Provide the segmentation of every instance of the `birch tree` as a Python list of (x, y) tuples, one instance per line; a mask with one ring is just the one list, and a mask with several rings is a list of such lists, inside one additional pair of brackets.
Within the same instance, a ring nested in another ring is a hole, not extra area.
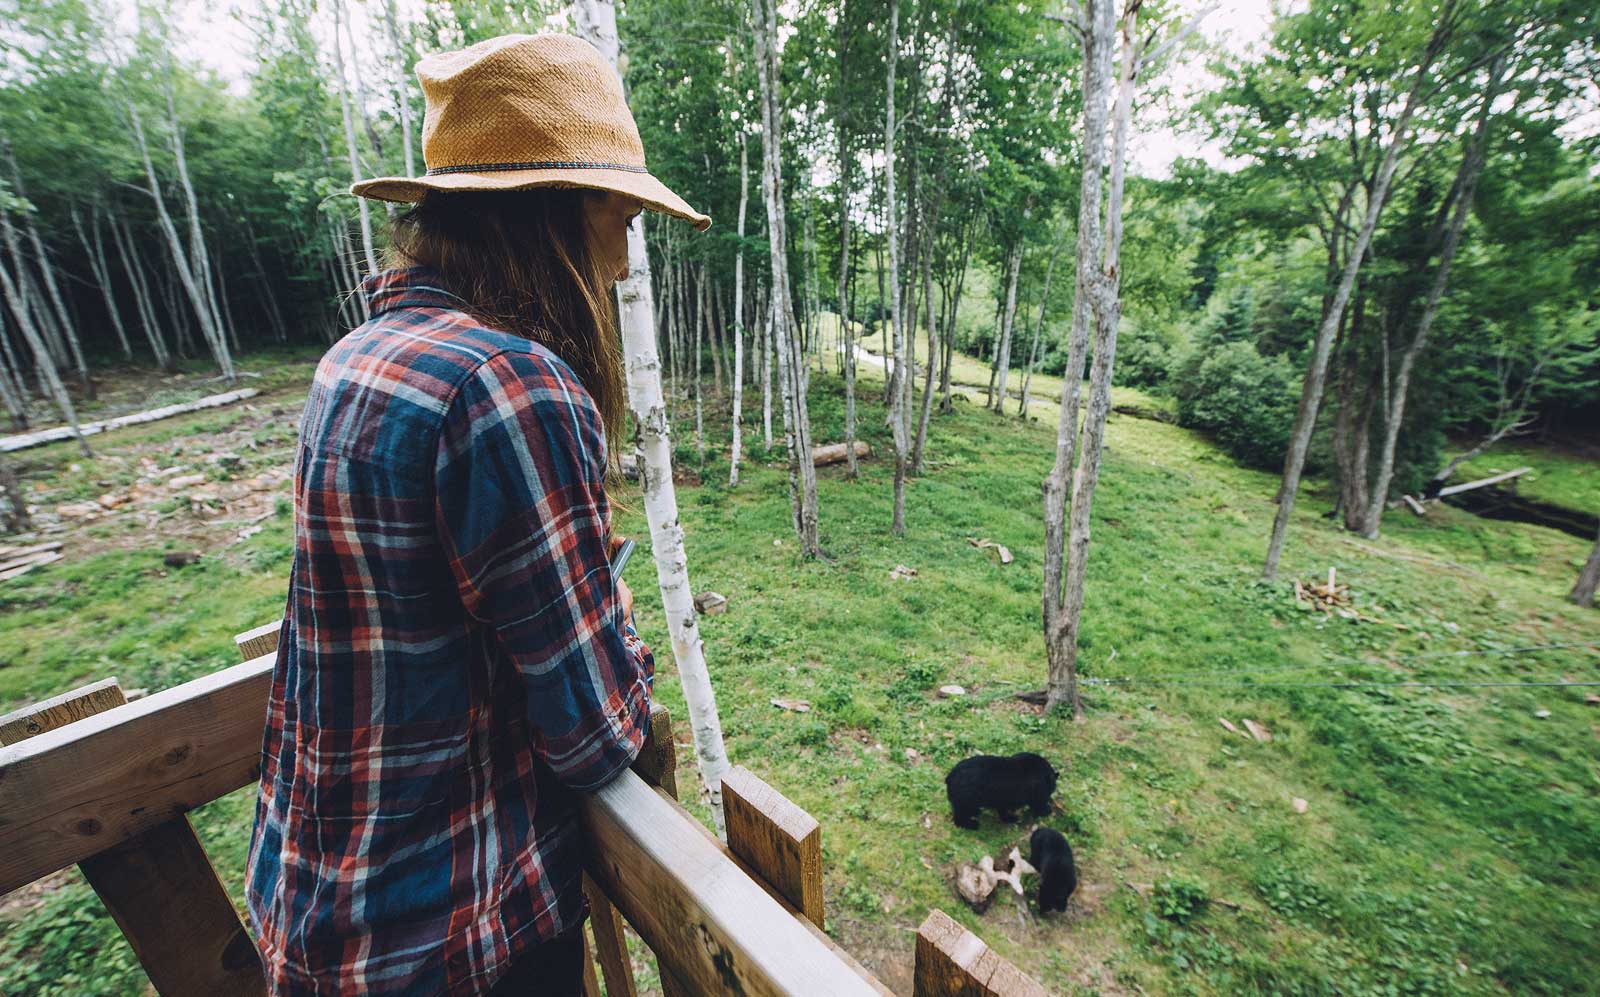
[(734, 355), (732, 375), (732, 435), (730, 457), (729, 488), (737, 487), (739, 480), (739, 464), (741, 457), (742, 435), (742, 394), (744, 363), (744, 298), (745, 292), (744, 241), (748, 195), (748, 176), (747, 135), (741, 123), (739, 134), (740, 164), (740, 196), (737, 226), (738, 245), (735, 260), (735, 282), (732, 331), (734, 344)]
[(889, 412), (895, 456), (893, 487), (892, 532), (898, 537), (905, 534), (904, 492), (909, 454), (908, 414), (906, 410), (905, 389), (912, 377), (906, 368), (905, 331), (901, 313), (902, 303), (900, 264), (901, 237), (897, 217), (895, 135), (895, 79), (899, 40), (898, 36), (899, 14), (898, 0), (890, 0), (884, 135), (886, 237), (889, 260), (889, 318), (892, 341), (892, 366), (888, 372)]
[[(1083, 714), (1075, 672), (1090, 536), (1090, 512), (1099, 477), (1120, 311), (1122, 211), (1127, 145), (1138, 75), (1198, 26), (1199, 17), (1151, 50), (1154, 33), (1139, 36), (1140, 0), (1127, 0), (1120, 17), (1120, 65), (1115, 81), (1115, 102), (1107, 107), (1118, 38), (1112, 0), (1089, 0), (1063, 20), (1078, 34), (1082, 47), (1083, 136), (1074, 309), (1056, 443), (1056, 459), (1044, 488), (1045, 549), (1043, 619), (1048, 666), (1047, 705), (1051, 710), (1070, 705), (1075, 718)], [(1089, 402), (1080, 432), (1079, 423), (1081, 383), (1091, 319), (1095, 334)], [(1070, 523), (1066, 520), (1070, 481)]]
[[(642, 213), (629, 227), (629, 275), (620, 284), (622, 346), (626, 368), (630, 404), (638, 436), (638, 463), (659, 588), (692, 732), (698, 766), (719, 835), (725, 835), (720, 784), (729, 767), (713, 687), (698, 626), (672, 475), (670, 426), (662, 393), (660, 362), (656, 349), (654, 311), (648, 254)], [(618, 65), (619, 48), (614, 0), (580, 0), (573, 6), (577, 33), (596, 47), (614, 68)]]
[(1580, 606), (1594, 606), (1596, 591), (1600, 584), (1600, 536), (1597, 536), (1596, 544), (1589, 554), (1575, 584), (1568, 597), (1570, 601)]
[(763, 192), (766, 208), (771, 267), (770, 298), (772, 334), (785, 437), (793, 522), (804, 557), (819, 555), (816, 475), (811, 456), (811, 439), (805, 387), (805, 362), (799, 346), (791, 304), (781, 160), (783, 118), (778, 93), (780, 81), (776, 0), (753, 0), (759, 86), (762, 100)]

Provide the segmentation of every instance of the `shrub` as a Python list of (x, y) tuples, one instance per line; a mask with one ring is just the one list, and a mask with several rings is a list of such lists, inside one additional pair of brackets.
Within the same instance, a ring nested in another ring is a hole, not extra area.
[(1173, 377), (1180, 424), (1209, 431), (1231, 455), (1250, 466), (1271, 469), (1281, 466), (1294, 418), (1298, 379), (1284, 356), (1264, 357), (1249, 343), (1233, 342), (1211, 347), (1200, 347), (1179, 358)]
[(1180, 923), (1186, 923), (1205, 907), (1209, 899), (1209, 886), (1202, 881), (1181, 877), (1168, 876), (1155, 883), (1153, 898), (1156, 911), (1161, 917)]

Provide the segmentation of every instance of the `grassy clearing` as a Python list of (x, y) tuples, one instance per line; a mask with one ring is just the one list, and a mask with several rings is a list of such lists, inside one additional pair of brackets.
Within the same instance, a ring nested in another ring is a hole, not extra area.
[[(1279, 586), (1256, 580), (1271, 515), (1272, 476), (1239, 468), (1202, 438), (1173, 426), (1113, 414), (1095, 522), (1082, 660), (1087, 677), (1246, 682), (1243, 686), (1091, 685), (1083, 724), (1038, 714), (1011, 694), (1042, 685), (1040, 482), (1050, 466), (1055, 410), (1046, 399), (1032, 424), (998, 417), (965, 400), (931, 426), (929, 473), (907, 487), (908, 538), (889, 537), (891, 452), (879, 405), (863, 404), (860, 427), (877, 454), (853, 483), (836, 467), (820, 473), (824, 562), (802, 562), (794, 547), (778, 455), (748, 463), (739, 490), (726, 489), (726, 452), (713, 447), (701, 485), (678, 492), (695, 587), (727, 594), (731, 611), (702, 624), (731, 753), (822, 821), (830, 930), (902, 993), (909, 990), (910, 934), (930, 906), (942, 906), (1047, 985), (1062, 992), (1565, 993), (1593, 991), (1600, 962), (1593, 945), (1600, 891), (1600, 718), (1578, 690), (1273, 687), (1326, 679), (1512, 681), (1561, 676), (1600, 681), (1597, 648), (1408, 660), (1412, 655), (1600, 639), (1600, 616), (1561, 601), (1584, 544), (1538, 527), (1482, 521), (1447, 507), (1423, 520), (1393, 515), (1378, 545), (1357, 544), (1316, 515), (1327, 503), (1314, 493), (1301, 502)], [(231, 635), (280, 611), (290, 538), (287, 519), (271, 519), (265, 531), (191, 568), (173, 571), (135, 551), (114, 548), (69, 559), (0, 588), (0, 701), (28, 700), (107, 674), (159, 689), (232, 661)], [(1004, 899), (981, 918), (965, 910), (945, 881), (951, 864), (1005, 851), (1030, 830), (986, 818), (978, 833), (954, 828), (943, 796), (942, 773), (968, 753), (1028, 750), (1048, 755), (1063, 773), (1052, 819), (1078, 850), (1081, 887), (1068, 914), (1025, 929)], [(13, 994), (137, 993), (142, 977), (91, 893), (70, 881), (33, 910), (0, 916), (0, 987)], [(203, 808), (194, 818), (229, 888), (238, 894), (249, 819), (248, 791)], [(1391, 626), (1326, 618), (1297, 609), (1286, 579), (1324, 575), (1329, 565)], [(818, 442), (843, 436), (838, 384), (818, 373), (812, 396)], [(664, 627), (654, 587), (637, 581), (641, 630), (664, 648)], [(1269, 745), (1227, 734), (1216, 720), (1252, 718), (1275, 734)], [(647, 538), (640, 504), (619, 491), (618, 529)], [(657, 693), (681, 717), (680, 689), (663, 653)], [(1017, 555), (1006, 567), (965, 539), (993, 537)], [(284, 386), (269, 400), (293, 413), (304, 390)], [(773, 697), (809, 699), (808, 715), (774, 710)], [(176, 444), (207, 417), (163, 424)], [(29, 479), (53, 480), (66, 458), (30, 467)], [(1217, 670), (1292, 667), (1239, 680)], [(942, 683), (964, 684), (967, 697), (936, 699)], [(902, 562), (919, 570), (910, 582), (888, 577)], [(724, 439), (722, 421), (709, 419), (710, 442)], [(692, 429), (678, 452), (693, 459)]]

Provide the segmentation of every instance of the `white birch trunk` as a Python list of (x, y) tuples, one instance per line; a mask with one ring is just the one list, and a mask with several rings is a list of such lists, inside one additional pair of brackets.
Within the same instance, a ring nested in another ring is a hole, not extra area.
[[(22, 291), (4, 263), (0, 261), (0, 290), (26, 343), (34, 354), (36, 367), (42, 382), (69, 424), (85, 457), (93, 455), (80, 429), (74, 407), (56, 369), (55, 364), (33, 323), (22, 295)], [(0, 234), (14, 264), (20, 273), (24, 264), (9, 217), (6, 213), (0, 211)]]
[(735, 261), (735, 284), (733, 314), (734, 357), (733, 368), (732, 432), (729, 487), (737, 487), (739, 480), (739, 466), (742, 443), (742, 394), (744, 363), (744, 287), (745, 283), (743, 246), (748, 198), (747, 136), (741, 124), (739, 136), (740, 150), (740, 201), (738, 214), (737, 231), (739, 241)]
[(405, 64), (405, 49), (399, 27), (395, 0), (384, 0), (384, 11), (387, 29), (399, 67), (396, 94), (399, 110), (404, 160), (407, 178), (416, 176), (413, 146), (410, 88), (408, 83), (409, 69)]
[[(708, 793), (718, 834), (725, 835), (721, 797), (721, 780), (729, 768), (714, 692), (699, 633), (672, 476), (670, 428), (662, 395), (660, 364), (656, 348), (649, 261), (642, 220), (636, 219), (629, 229), (629, 276), (620, 285), (622, 339), (630, 402), (638, 433), (639, 468), (659, 587), (704, 787)], [(618, 57), (615, 5), (611, 0), (579, 0), (574, 9), (578, 33), (599, 49), (615, 69)]]
[(1031, 380), (1037, 363), (1048, 304), (1053, 275), (1062, 243), (1058, 237), (1053, 247), (1047, 268), (1038, 317), (1034, 328), (1028, 364), (1021, 393), (1018, 416), (1025, 420), (1030, 399)]
[[(342, 37), (344, 33), (343, 0), (336, 0), (333, 4), (334, 23), (335, 27), (333, 49), (336, 70), (337, 86), (345, 134), (348, 163), (353, 183), (362, 180), (359, 162), (349, 86), (346, 76), (342, 48)], [(380, 270), (375, 251), (368, 198), (357, 198), (363, 251), (369, 273), (376, 273)]]
[(804, 557), (815, 557), (819, 554), (817, 501), (815, 468), (811, 459), (810, 430), (806, 400), (804, 358), (799, 349), (791, 305), (781, 167), (782, 118), (778, 93), (781, 76), (776, 44), (777, 36), (776, 0), (756, 0), (759, 17), (756, 33), (759, 48), (758, 71), (763, 101), (763, 179), (772, 272), (771, 295), (774, 346), (777, 360), (794, 521)]
[(172, 357), (162, 335), (147, 280), (133, 253), (131, 233), (127, 229), (127, 221), (112, 215), (107, 221), (116, 247), (134, 293), (137, 309), (155, 360), (164, 371), (171, 372), (174, 368)]
[(758, 310), (760, 324), (760, 344), (759, 363), (761, 372), (763, 444), (766, 451), (771, 451), (773, 444), (772, 419), (772, 386), (771, 381), (773, 348), (772, 343), (773, 335), (772, 314), (769, 302), (770, 292), (763, 288), (760, 297), (761, 301)]
[(1001, 321), (1001, 328), (997, 352), (995, 372), (996, 386), (994, 396), (994, 412), (1004, 415), (1006, 396), (1006, 383), (1008, 376), (1018, 288), (1023, 251), (1021, 237), (1014, 248), (1009, 262), (1005, 303)]
[(103, 245), (97, 224), (92, 242), (84, 226), (77, 205), (71, 205), (69, 211), (72, 224), (82, 246), (117, 336), (125, 360), (132, 361), (132, 348), (113, 295), (109, 270), (106, 264)]
[(905, 535), (904, 492), (909, 450), (903, 384), (909, 383), (910, 373), (905, 367), (904, 331), (901, 313), (900, 234), (897, 224), (895, 134), (895, 81), (898, 50), (898, 0), (890, 0), (884, 139), (886, 202), (887, 221), (885, 230), (889, 256), (890, 324), (892, 340), (892, 367), (889, 371), (889, 410), (895, 456), (893, 488), (892, 531), (897, 537)]

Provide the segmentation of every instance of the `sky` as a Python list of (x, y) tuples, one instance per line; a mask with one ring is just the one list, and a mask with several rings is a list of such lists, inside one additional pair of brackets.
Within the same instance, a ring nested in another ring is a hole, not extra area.
[[(1135, 134), (1130, 141), (1130, 172), (1153, 177), (1165, 176), (1177, 157), (1197, 157), (1216, 167), (1228, 166), (1219, 145), (1182, 126), (1184, 109), (1217, 83), (1215, 77), (1204, 68), (1205, 56), (1193, 45), (1188, 52), (1163, 70), (1162, 79), (1173, 91), (1166, 107), (1149, 107), (1136, 122)], [(228, 3), (190, 2), (177, 5), (181, 56), (213, 70), (234, 89), (242, 93), (252, 60), (250, 35), (235, 13), (255, 6), (252, 0), (234, 0)], [(1211, 46), (1239, 55), (1264, 42), (1270, 26), (1273, 0), (1227, 0), (1219, 4), (1207, 4), (1202, 0), (1180, 0), (1179, 6), (1190, 13), (1214, 5), (1197, 32)], [(370, 19), (366, 2), (349, 4), (355, 39), (374, 37), (375, 29), (363, 29)], [(135, 0), (116, 0), (131, 24)], [(401, 17), (417, 5), (400, 0)], [(1176, 126), (1162, 123), (1169, 118), (1177, 122)]]

